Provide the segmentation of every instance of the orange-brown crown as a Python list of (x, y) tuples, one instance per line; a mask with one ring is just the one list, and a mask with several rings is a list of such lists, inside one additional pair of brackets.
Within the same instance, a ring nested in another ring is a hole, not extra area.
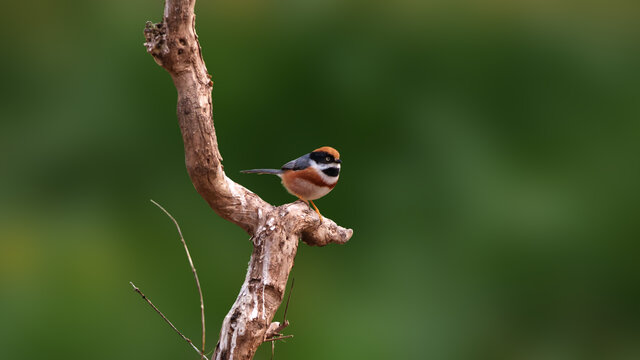
[(313, 152), (325, 152), (331, 155), (336, 159), (339, 159), (340, 157), (340, 156), (339, 152), (335, 149), (331, 147), (327, 146), (324, 146), (314, 150)]

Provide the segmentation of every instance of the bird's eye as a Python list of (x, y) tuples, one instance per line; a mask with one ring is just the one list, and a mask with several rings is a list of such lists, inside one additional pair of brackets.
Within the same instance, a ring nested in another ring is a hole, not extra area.
[(326, 162), (331, 162), (331, 157), (327, 156), (325, 159)]

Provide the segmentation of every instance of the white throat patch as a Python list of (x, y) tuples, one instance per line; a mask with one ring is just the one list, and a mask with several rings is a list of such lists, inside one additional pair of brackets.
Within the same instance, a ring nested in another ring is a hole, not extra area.
[(313, 160), (310, 161), (311, 165), (310, 166), (318, 170), (318, 174), (320, 175), (324, 182), (325, 182), (332, 185), (336, 183), (338, 181), (339, 175), (334, 177), (326, 175), (322, 170), (328, 169), (331, 168), (336, 168), (340, 169), (342, 165), (334, 163), (330, 164), (319, 164), (317, 163)]

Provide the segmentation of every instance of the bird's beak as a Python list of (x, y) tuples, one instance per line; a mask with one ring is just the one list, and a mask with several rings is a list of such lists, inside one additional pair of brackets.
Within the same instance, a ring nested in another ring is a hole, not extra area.
[(343, 162), (339, 159), (335, 159), (335, 163), (338, 163), (339, 164)]

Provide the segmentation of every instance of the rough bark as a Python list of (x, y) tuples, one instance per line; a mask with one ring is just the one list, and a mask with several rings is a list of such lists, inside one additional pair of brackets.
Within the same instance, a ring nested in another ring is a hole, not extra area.
[(342, 244), (349, 240), (353, 231), (339, 226), (328, 218), (320, 219), (317, 214), (300, 201), (277, 207), (271, 205), (249, 190), (233, 181), (225, 175), (219, 150), (212, 115), (211, 81), (204, 63), (195, 29), (194, 0), (166, 0), (163, 21), (157, 24), (147, 23), (145, 34), (147, 51), (153, 56), (156, 62), (168, 71), (172, 78), (178, 93), (177, 114), (184, 143), (186, 168), (195, 188), (217, 214), (241, 227), (252, 236), (253, 250), (244, 283), (236, 300), (223, 322), (218, 343), (213, 355), (213, 359), (251, 359), (260, 344), (270, 335), (267, 330), (283, 327), (279, 324), (271, 322), (283, 298), (287, 281), (297, 250), (299, 239), (312, 246), (322, 246), (332, 243)]

